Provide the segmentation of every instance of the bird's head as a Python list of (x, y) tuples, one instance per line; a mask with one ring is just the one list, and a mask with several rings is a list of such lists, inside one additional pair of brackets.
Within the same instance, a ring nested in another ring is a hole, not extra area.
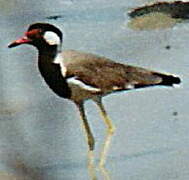
[(56, 27), (53, 25), (46, 23), (36, 23), (31, 25), (30, 25), (28, 29), (24, 34), (24, 36), (13, 42), (8, 46), (10, 48), (15, 47), (22, 44), (29, 44), (34, 46), (38, 49), (41, 49), (47, 47), (52, 47), (52, 46), (56, 47), (61, 48), (63, 39), (63, 35), (61, 31)]

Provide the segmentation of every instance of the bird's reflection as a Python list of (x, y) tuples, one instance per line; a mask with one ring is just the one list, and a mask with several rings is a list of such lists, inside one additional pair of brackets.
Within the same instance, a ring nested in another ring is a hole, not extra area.
[(88, 169), (90, 177), (91, 180), (96, 180), (98, 179), (97, 176), (97, 170), (99, 171), (101, 176), (102, 176), (102, 178), (98, 178), (101, 179), (103, 178), (105, 180), (111, 180), (111, 178), (110, 174), (106, 168), (105, 167), (106, 156), (108, 152), (109, 147), (111, 142), (112, 137), (112, 133), (111, 135), (107, 130), (107, 132), (104, 143), (102, 150), (100, 154), (100, 160), (98, 166), (95, 165), (94, 156), (94, 155), (93, 151), (89, 151), (88, 154)]

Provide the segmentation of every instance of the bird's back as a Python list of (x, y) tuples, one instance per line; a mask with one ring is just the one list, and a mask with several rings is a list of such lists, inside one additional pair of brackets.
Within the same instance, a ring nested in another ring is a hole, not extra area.
[(86, 84), (100, 89), (105, 92), (108, 91), (124, 90), (143, 87), (147, 86), (160, 85), (166, 85), (171, 86), (171, 85), (180, 83), (180, 79), (171, 75), (162, 74), (157, 72), (151, 71), (146, 69), (128, 65), (117, 63), (107, 58), (88, 53), (84, 53), (79, 51), (71, 50), (66, 50), (63, 52), (64, 62), (67, 69), (67, 77), (71, 77), (75, 76), (79, 80), (80, 80)]

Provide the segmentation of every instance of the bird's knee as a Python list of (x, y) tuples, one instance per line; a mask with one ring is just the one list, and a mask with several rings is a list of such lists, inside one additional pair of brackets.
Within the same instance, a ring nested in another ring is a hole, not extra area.
[(91, 151), (93, 151), (95, 147), (95, 141), (93, 137), (92, 136), (88, 138), (88, 143), (90, 152)]

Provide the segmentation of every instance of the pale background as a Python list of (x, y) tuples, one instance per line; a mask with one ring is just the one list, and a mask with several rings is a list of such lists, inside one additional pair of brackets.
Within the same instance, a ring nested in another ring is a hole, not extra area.
[[(37, 68), (37, 52), (33, 47), (23, 46), (13, 49), (8, 49), (7, 45), (12, 41), (20, 37), (30, 24), (36, 22), (48, 22), (58, 26), (64, 33), (64, 48), (80, 50), (94, 53), (108, 57), (122, 63), (127, 63), (159, 71), (172, 73), (178, 75), (182, 80), (181, 88), (165, 88), (160, 87), (115, 94), (104, 98), (105, 106), (117, 129), (111, 146), (106, 165), (113, 180), (174, 180), (189, 180), (189, 114), (188, 110), (189, 100), (188, 96), (189, 40), (189, 24), (183, 22), (171, 28), (158, 30), (144, 31), (135, 31), (127, 27), (128, 20), (127, 11), (148, 2), (154, 2), (147, 0), (134, 0), (130, 1), (122, 0), (45, 0), (41, 1), (11, 0), (4, 1), (0, 0), (0, 46), (0, 128), (0, 176), (2, 172), (2, 179), (15, 176), (20, 180), (24, 175), (24, 179), (65, 180), (89, 180), (88, 172), (86, 168), (86, 159), (87, 147), (76, 107), (70, 101), (59, 98), (49, 90), (41, 77)], [(105, 133), (105, 127), (99, 116), (95, 104), (87, 102), (86, 107), (89, 120), (97, 142), (96, 147), (96, 154), (98, 157)], [(61, 19), (53, 20), (45, 18), (54, 15), (62, 15)], [(168, 44), (170, 49), (165, 49)], [(100, 180), (103, 178), (98, 174)]]

